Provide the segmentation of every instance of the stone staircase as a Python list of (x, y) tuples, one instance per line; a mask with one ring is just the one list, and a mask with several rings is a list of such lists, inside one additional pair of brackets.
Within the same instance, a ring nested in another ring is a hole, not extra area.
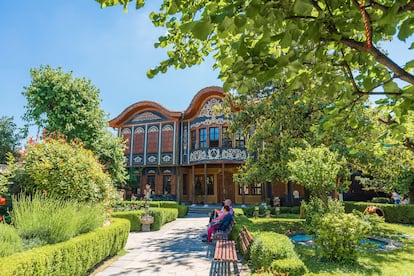
[(218, 205), (211, 205), (205, 206), (201, 205), (197, 205), (195, 206), (189, 206), (189, 214), (202, 214), (208, 217), (214, 209), (219, 209), (222, 207)]

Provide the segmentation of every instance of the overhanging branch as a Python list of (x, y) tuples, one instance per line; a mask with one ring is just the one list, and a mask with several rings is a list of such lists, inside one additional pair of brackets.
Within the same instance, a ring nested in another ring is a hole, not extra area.
[(405, 81), (409, 83), (414, 84), (414, 75), (409, 74), (408, 72), (403, 69), (392, 60), (380, 51), (375, 47), (373, 46), (366, 48), (364, 43), (355, 41), (351, 39), (346, 38), (342, 38), (338, 41), (345, 45), (354, 49), (362, 52), (366, 52), (372, 56), (373, 56), (376, 61), (381, 64), (390, 69), (395, 75), (395, 77)]

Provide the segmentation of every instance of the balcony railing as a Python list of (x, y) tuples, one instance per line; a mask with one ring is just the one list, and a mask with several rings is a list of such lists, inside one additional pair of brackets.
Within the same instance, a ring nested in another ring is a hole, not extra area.
[(247, 158), (247, 152), (245, 149), (237, 148), (208, 148), (204, 149), (198, 149), (190, 151), (190, 155), (189, 162), (191, 163), (207, 161), (220, 161), (222, 160), (244, 162)]

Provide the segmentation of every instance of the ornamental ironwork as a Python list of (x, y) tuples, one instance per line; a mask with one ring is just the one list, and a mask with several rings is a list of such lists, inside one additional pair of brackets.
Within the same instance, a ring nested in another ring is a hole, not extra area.
[(247, 151), (243, 149), (235, 148), (222, 149), (218, 148), (210, 148), (208, 149), (201, 149), (195, 150), (190, 153), (190, 162), (211, 161), (223, 160), (240, 161), (245, 161), (247, 157)]

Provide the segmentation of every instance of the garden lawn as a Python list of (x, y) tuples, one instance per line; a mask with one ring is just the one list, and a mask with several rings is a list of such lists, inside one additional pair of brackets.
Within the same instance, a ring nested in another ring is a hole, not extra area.
[[(403, 238), (398, 235), (406, 235), (414, 237), (414, 226), (396, 224), (384, 223), (381, 226), (386, 235), (392, 236), (392, 239), (404, 243), (404, 247), (389, 251), (371, 251), (361, 252), (356, 262), (350, 263), (336, 263), (324, 261), (319, 258), (315, 248), (297, 244), (295, 246), (295, 250), (301, 259), (305, 264), (309, 271), (308, 275), (393, 275), (405, 276), (414, 275), (414, 238)], [(249, 219), (252, 225), (245, 225), (253, 231), (251, 232), (262, 231), (272, 231), (285, 234), (291, 231), (300, 230), (304, 220), (297, 219), (279, 218), (260, 218), (258, 219)]]

